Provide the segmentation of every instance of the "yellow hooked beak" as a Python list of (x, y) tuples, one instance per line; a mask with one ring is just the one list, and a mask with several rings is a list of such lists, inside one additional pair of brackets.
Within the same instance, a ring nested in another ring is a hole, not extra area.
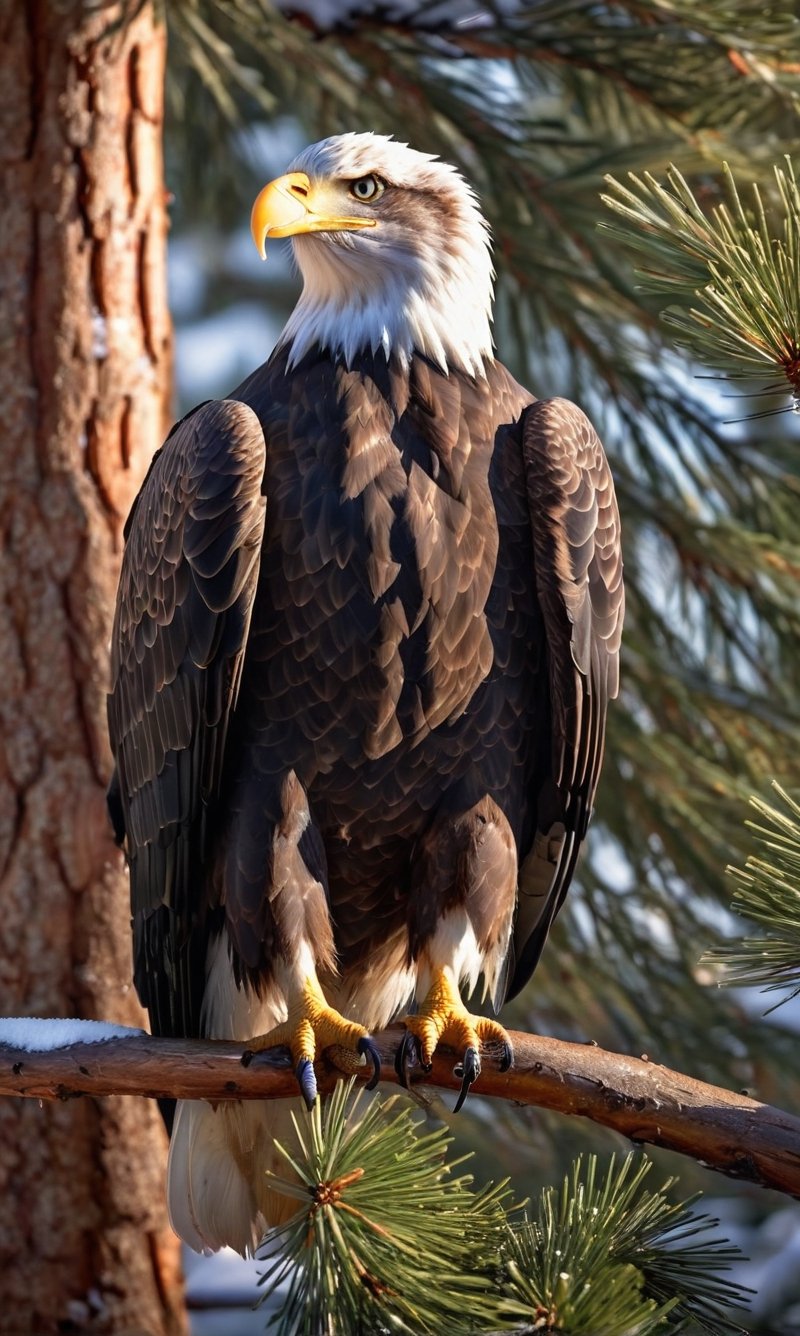
[(262, 259), (266, 258), (265, 240), (321, 231), (357, 230), (376, 226), (376, 219), (341, 215), (326, 209), (326, 200), (333, 204), (337, 203), (334, 188), (324, 185), (313, 187), (306, 173), (296, 172), (287, 174), (274, 180), (264, 187), (255, 200), (251, 215), (251, 231), (255, 245)]

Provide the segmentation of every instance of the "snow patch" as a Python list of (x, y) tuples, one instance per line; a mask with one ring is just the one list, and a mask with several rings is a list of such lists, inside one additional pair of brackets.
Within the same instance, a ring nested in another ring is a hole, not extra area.
[(474, 0), (446, 0), (420, 7), (419, 0), (392, 0), (378, 7), (374, 0), (278, 0), (278, 9), (308, 17), (319, 32), (328, 33), (340, 26), (349, 27), (364, 18), (373, 18), (378, 8), (388, 23), (408, 24), (412, 28), (424, 32), (429, 28), (457, 29), (467, 27), (489, 27), (497, 23), (497, 14), (513, 16), (522, 9), (521, 0), (494, 0), (482, 8), (476, 5)]
[(95, 307), (92, 311), (91, 323), (92, 329), (92, 354), (95, 359), (102, 360), (108, 356), (108, 327), (106, 319), (100, 311)]
[(139, 1037), (146, 1033), (141, 1029), (98, 1021), (63, 1018), (1, 1017), (0, 1022), (0, 1045), (31, 1052), (47, 1052), (81, 1043), (97, 1043), (119, 1038)]
[(275, 1295), (266, 1302), (259, 1281), (265, 1270), (265, 1262), (258, 1259), (245, 1259), (228, 1247), (216, 1253), (201, 1255), (184, 1246), (182, 1252), (184, 1271), (186, 1278), (186, 1304), (190, 1318), (190, 1336), (263, 1336), (270, 1319), (274, 1319), (287, 1294), (288, 1282), (284, 1282)]
[(255, 1305), (260, 1296), (258, 1281), (264, 1270), (264, 1262), (243, 1258), (229, 1247), (212, 1254), (201, 1255), (184, 1246), (182, 1250), (183, 1263), (186, 1280), (186, 1305), (191, 1308), (205, 1308), (235, 1306), (247, 1307)]

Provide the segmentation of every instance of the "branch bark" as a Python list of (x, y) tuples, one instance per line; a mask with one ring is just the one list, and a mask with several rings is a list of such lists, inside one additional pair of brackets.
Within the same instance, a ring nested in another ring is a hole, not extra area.
[[(800, 1198), (800, 1118), (751, 1098), (716, 1087), (651, 1062), (561, 1040), (512, 1032), (516, 1066), (505, 1074), (488, 1055), (475, 1089), (479, 1094), (585, 1117), (641, 1143), (656, 1145), (687, 1155), (716, 1171)], [(168, 1040), (133, 1033), (131, 1037), (34, 1053), (0, 1044), (0, 1094), (50, 1100), (83, 1095), (135, 1095), (213, 1100), (281, 1098), (298, 1094), (287, 1050), (277, 1049), (258, 1055), (247, 1068), (241, 1062), (242, 1046), (232, 1042)], [(414, 1074), (414, 1081), (454, 1091), (461, 1086), (453, 1072), (454, 1056), (437, 1052), (431, 1072)], [(383, 1079), (395, 1082), (394, 1053), (404, 1030), (396, 1024), (375, 1037), (383, 1062)], [(330, 1091), (338, 1075), (324, 1060), (316, 1066), (320, 1091)]]

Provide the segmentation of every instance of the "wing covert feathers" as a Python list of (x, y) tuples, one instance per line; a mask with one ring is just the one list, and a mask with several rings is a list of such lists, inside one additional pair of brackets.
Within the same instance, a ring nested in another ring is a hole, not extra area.
[(533, 971), (553, 920), (564, 899), (589, 822), (603, 755), (607, 703), (618, 694), (619, 652), (624, 606), (619, 517), (610, 470), (601, 442), (588, 418), (571, 402), (558, 398), (535, 403), (526, 409), (521, 422), (522, 443), (533, 538), (536, 591), (544, 621), (551, 720), (552, 756), (540, 793), (533, 795), (537, 808), (537, 828), (531, 850), (522, 864), (515, 941), (516, 965), (508, 996), (516, 994)]
[(115, 814), (123, 827), (131, 877), (131, 903), (134, 926), (134, 975), (139, 994), (150, 1010), (154, 1033), (193, 1035), (199, 1033), (210, 905), (203, 903), (207, 816), (218, 793), (229, 716), (235, 703), (256, 584), (266, 505), (262, 490), (266, 452), (263, 430), (254, 412), (238, 401), (219, 401), (201, 406), (176, 426), (154, 460), (129, 518), (112, 638), (112, 686), (108, 704), (109, 729), (117, 768), (112, 781)]

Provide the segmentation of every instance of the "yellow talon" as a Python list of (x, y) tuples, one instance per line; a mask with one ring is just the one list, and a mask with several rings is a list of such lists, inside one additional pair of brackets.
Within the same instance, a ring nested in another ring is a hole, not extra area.
[(480, 1073), (480, 1052), (482, 1045), (495, 1044), (501, 1047), (501, 1069), (506, 1070), (513, 1063), (513, 1049), (507, 1032), (497, 1021), (469, 1013), (462, 1000), (451, 971), (445, 966), (434, 971), (433, 981), (418, 1013), (403, 1018), (407, 1033), (398, 1052), (395, 1065), (402, 1083), (408, 1085), (408, 1068), (413, 1047), (412, 1038), (417, 1040), (420, 1060), (425, 1067), (430, 1067), (436, 1049), (441, 1042), (462, 1054), (462, 1086), (454, 1111), (460, 1110), (469, 1089)]
[(244, 1059), (249, 1062), (255, 1053), (279, 1046), (286, 1046), (290, 1049), (301, 1091), (308, 1106), (312, 1107), (317, 1094), (313, 1063), (323, 1050), (328, 1050), (335, 1065), (348, 1075), (363, 1066), (368, 1057), (372, 1062), (373, 1074), (367, 1088), (374, 1088), (380, 1076), (380, 1055), (365, 1027), (344, 1017), (328, 1004), (316, 978), (307, 978), (301, 992), (291, 1000), (287, 1020), (263, 1035), (254, 1037), (247, 1044)]

